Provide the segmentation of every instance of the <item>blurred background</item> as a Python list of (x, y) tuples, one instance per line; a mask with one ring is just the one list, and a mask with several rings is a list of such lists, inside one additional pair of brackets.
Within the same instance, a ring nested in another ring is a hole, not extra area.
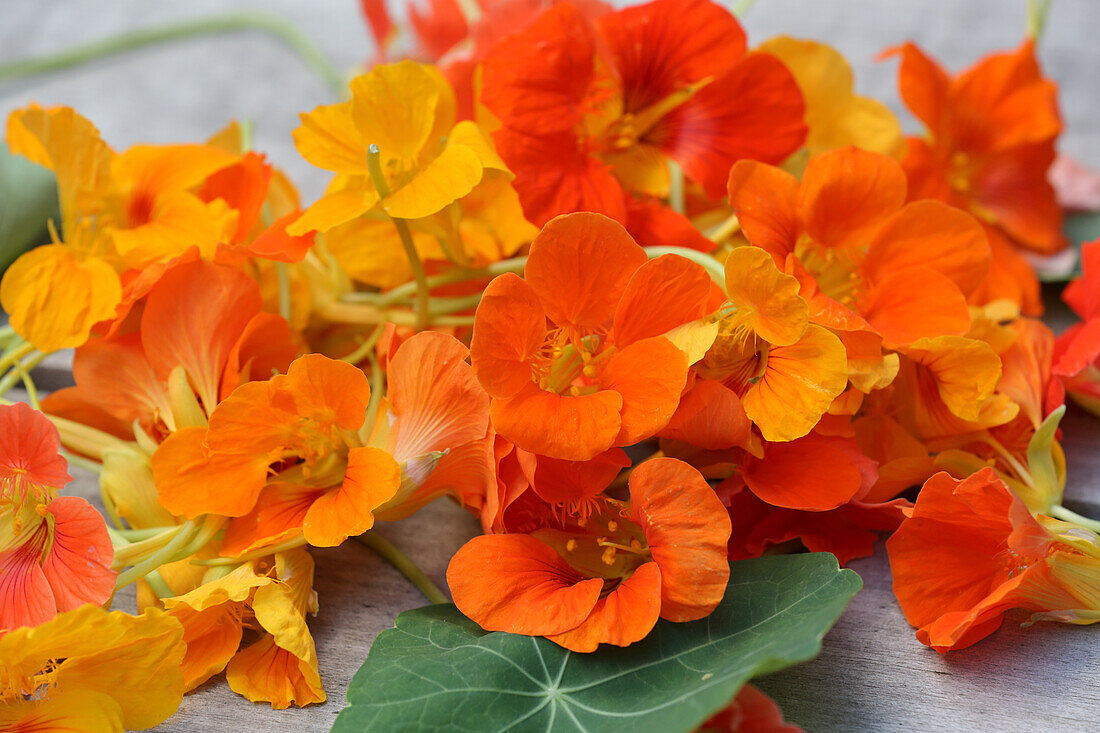
[[(119, 148), (138, 142), (178, 142), (202, 140), (232, 119), (251, 119), (255, 125), (254, 146), (291, 175), (308, 203), (319, 195), (329, 175), (310, 166), (296, 154), (290, 133), (298, 123), (298, 113), (335, 100), (332, 91), (275, 36), (255, 30), (199, 36), (125, 53), (57, 73), (0, 80), (0, 115), (31, 102), (71, 105), (94, 122), (110, 144)], [(917, 129), (901, 106), (895, 91), (897, 61), (876, 62), (873, 57), (884, 48), (913, 39), (955, 72), (990, 51), (1015, 47), (1024, 37), (1026, 0), (757, 0), (742, 18), (751, 46), (779, 33), (818, 39), (837, 47), (854, 67), (858, 92), (880, 98), (900, 115), (907, 130)], [(356, 0), (192, 0), (182, 3), (124, 0), (3, 0), (0, 4), (0, 65), (50, 54), (132, 30), (162, 26), (241, 10), (259, 10), (282, 16), (313, 41), (336, 68), (348, 73), (374, 56), (374, 45)], [(1096, 0), (1053, 0), (1040, 50), (1046, 73), (1061, 84), (1063, 112), (1067, 125), (1061, 149), (1095, 169), (1100, 165), (1100, 3)], [(405, 2), (392, 2), (394, 16), (401, 18)]]

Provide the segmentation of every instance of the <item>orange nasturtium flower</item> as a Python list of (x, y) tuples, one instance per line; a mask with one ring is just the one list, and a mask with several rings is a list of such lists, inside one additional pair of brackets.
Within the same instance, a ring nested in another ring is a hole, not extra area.
[(730, 252), (725, 262), (725, 283), (730, 305), (718, 323), (719, 329), (716, 339), (696, 368), (700, 375), (720, 382), (740, 398), (745, 413), (768, 441), (788, 441), (806, 436), (848, 383), (846, 351), (842, 342), (826, 328), (809, 322), (809, 305), (799, 294), (799, 281), (794, 277), (780, 272), (768, 252), (756, 247), (738, 247)]
[(492, 398), (492, 419), (498, 433), (526, 451), (567, 460), (588, 460), (614, 446), (630, 445), (656, 434), (674, 413), (688, 376), (689, 356), (664, 334), (700, 319), (712, 311), (711, 280), (702, 266), (671, 254), (651, 261), (620, 224), (600, 214), (583, 212), (561, 216), (547, 224), (533, 242), (523, 278), (511, 273), (496, 277), (486, 288), (476, 314), (471, 351), (473, 367), (479, 381)]
[(918, 628), (917, 639), (940, 652), (968, 647), (998, 629), (1007, 609), (1024, 608), (1037, 612), (1033, 619), (1085, 624), (1100, 621), (1100, 536), (1088, 529), (1042, 516), (1033, 517), (1024, 503), (1008, 489), (991, 468), (986, 468), (959, 482), (946, 473), (935, 474), (922, 488), (911, 514), (887, 542), (895, 592), (908, 621)]
[(709, 0), (659, 0), (599, 15), (592, 23), (570, 3), (555, 4), (525, 29), (504, 38), (489, 50), (483, 64), (481, 100), (501, 125), (492, 133), (502, 159), (517, 176), (515, 184), (528, 219), (540, 226), (560, 214), (576, 211), (597, 211), (625, 224), (633, 197), (668, 197), (671, 185), (669, 162), (679, 164), (687, 179), (700, 185), (711, 199), (720, 199), (731, 163), (745, 157), (779, 164), (802, 144), (806, 133), (803, 100), (793, 76), (778, 59), (765, 53), (746, 53), (745, 32), (730, 12)]
[(184, 690), (180, 664), (185, 652), (181, 625), (161, 610), (152, 609), (137, 617), (117, 611), (108, 612), (94, 605), (84, 605), (35, 627), (18, 629), (0, 637), (0, 729), (17, 731), (136, 730), (152, 728), (170, 717), (179, 707)]
[(116, 574), (110, 569), (114, 551), (103, 519), (84, 498), (56, 496), (59, 489), (71, 480), (60, 453), (57, 429), (40, 413), (22, 403), (0, 407), (0, 636), (7, 630), (46, 623), (60, 612), (72, 610), (86, 603), (105, 604), (113, 594)]
[(290, 494), (297, 509), (292, 530), (314, 546), (333, 546), (374, 526), (373, 510), (395, 495), (401, 480), (401, 468), (391, 455), (377, 448), (363, 446), (357, 434), (365, 420), (370, 391), (368, 379), (359, 368), (313, 353), (294, 360), (287, 373), (263, 382), (250, 382), (240, 386), (211, 412), (208, 427), (190, 426), (177, 430), (159, 446), (151, 462), (161, 503), (173, 514), (190, 518), (209, 513), (238, 518), (251, 513), (263, 491)]
[(728, 706), (713, 715), (697, 729), (695, 733), (804, 733), (799, 726), (784, 722), (782, 711), (774, 701), (753, 685), (745, 684)]
[(1054, 144), (1062, 129), (1055, 84), (1042, 75), (1035, 53), (1034, 40), (1028, 39), (1014, 51), (990, 55), (954, 78), (911, 42), (886, 52), (900, 54), (899, 90), (907, 106), (927, 127), (926, 138), (911, 137), (904, 165), (910, 181), (910, 198), (935, 198), (967, 210), (978, 219), (996, 228), (1018, 247), (1048, 255), (1068, 245), (1062, 230), (1063, 214), (1046, 173), (1055, 159)]
[[(741, 161), (731, 170), (729, 184), (730, 201), (750, 242), (771, 254), (777, 265), (804, 280), (803, 292), (810, 303), (810, 321), (837, 330), (847, 346), (860, 333), (879, 337), (886, 348), (896, 348), (923, 337), (966, 333), (971, 321), (965, 296), (981, 283), (989, 268), (989, 246), (982, 228), (971, 216), (936, 200), (906, 203), (907, 181), (900, 164), (885, 156), (847, 147), (812, 157), (801, 181), (777, 168), (753, 161)], [(864, 392), (889, 382), (889, 378), (856, 382)]]
[(1100, 239), (1081, 245), (1082, 276), (1072, 281), (1063, 291), (1062, 298), (1083, 321), (1072, 326), (1058, 337), (1055, 348), (1053, 372), (1057, 379), (1058, 387), (1068, 393), (1074, 401), (1094, 414), (1100, 415)]
[(645, 637), (659, 618), (680, 622), (706, 617), (721, 602), (730, 573), (725, 550), (730, 531), (729, 517), (713, 490), (695, 469), (676, 459), (658, 458), (639, 465), (629, 478), (629, 501), (624, 503), (604, 497), (594, 500), (598, 508), (582, 521), (566, 516), (558, 526), (536, 530), (530, 534), (492, 534), (473, 538), (453, 556), (446, 576), (457, 607), (485, 629), (543, 636), (575, 652), (594, 651), (601, 642), (624, 647)]
[[(455, 103), (453, 91), (437, 69), (410, 61), (378, 66), (351, 81), (352, 100), (322, 107), (301, 115), (302, 125), (294, 131), (295, 143), (301, 155), (315, 166), (338, 173), (325, 194), (286, 230), (296, 236), (312, 230), (323, 232), (363, 215), (378, 204), (391, 217), (416, 220), (436, 213), (470, 193), (488, 170), (507, 171), (480, 128), (469, 120), (455, 124)], [(389, 190), (387, 196), (381, 196), (370, 173), (371, 146), (377, 146), (381, 173)]]
[(62, 214), (62, 240), (33, 250), (20, 257), (5, 274), (0, 289), (0, 299), (17, 332), (42, 351), (80, 345), (97, 322), (110, 318), (122, 297), (121, 272), (180, 255), (190, 247), (198, 247), (203, 256), (212, 258), (219, 244), (236, 228), (237, 214), (222, 200), (202, 201), (196, 190), (208, 176), (238, 160), (235, 155), (207, 145), (137, 145), (119, 154), (110, 149), (90, 122), (66, 107), (45, 109), (33, 106), (13, 112), (8, 120), (7, 139), (12, 151), (55, 171)]

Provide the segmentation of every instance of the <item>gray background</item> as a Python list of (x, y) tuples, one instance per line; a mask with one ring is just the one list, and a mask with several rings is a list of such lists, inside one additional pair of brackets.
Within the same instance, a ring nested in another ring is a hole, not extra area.
[[(941, 656), (917, 644), (890, 591), (889, 570), (881, 549), (875, 557), (853, 563), (866, 585), (827, 640), (818, 660), (762, 680), (759, 685), (778, 700), (789, 718), (812, 731), (889, 730), (1095, 731), (1100, 714), (1100, 629), (1043, 624), (1021, 629), (1022, 614), (1013, 615), (998, 633), (967, 652)], [(270, 37), (254, 33), (194, 39), (105, 60), (57, 75), (0, 84), (0, 114), (30, 102), (71, 105), (94, 121), (111, 145), (201, 140), (234, 117), (254, 120), (254, 144), (298, 181), (307, 202), (319, 194), (329, 174), (309, 168), (296, 154), (290, 136), (299, 112), (333, 100), (332, 95), (291, 53)], [(1024, 35), (1024, 0), (760, 0), (743, 19), (752, 44), (779, 33), (824, 39), (842, 50), (856, 70), (858, 91), (880, 98), (901, 113), (894, 87), (897, 62), (874, 63), (879, 50), (912, 38), (956, 71), (991, 50), (1014, 47)], [(327, 730), (342, 705), (347, 684), (376, 634), (391, 625), (396, 612), (423, 604), (423, 599), (397, 572), (353, 541), (341, 547), (314, 551), (322, 612), (312, 621), (328, 703), (301, 710), (278, 711), (238, 698), (219, 677), (185, 699), (179, 712), (161, 730)], [(372, 46), (354, 0), (192, 0), (186, 3), (155, 0), (0, 0), (0, 63), (50, 53), (125, 30), (244, 8), (270, 9), (290, 19), (316, 40), (339, 68), (348, 68), (372, 56)], [(1100, 169), (1100, 0), (1056, 0), (1041, 52), (1048, 73), (1062, 85), (1062, 105), (1068, 128), (1062, 149)], [(476, 522), (447, 503), (439, 502), (407, 521), (380, 528), (441, 584), (449, 556), (476, 530)], [(1093, 420), (1072, 409), (1066, 423), (1071, 507), (1100, 517), (1100, 458), (1094, 449), (1100, 432)], [(96, 501), (97, 488), (91, 474), (73, 469), (78, 478), (68, 490)], [(116, 607), (129, 608), (133, 593), (120, 595)]]

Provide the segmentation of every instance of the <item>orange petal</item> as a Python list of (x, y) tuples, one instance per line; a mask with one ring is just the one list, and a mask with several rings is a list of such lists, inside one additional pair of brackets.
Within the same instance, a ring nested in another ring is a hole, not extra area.
[(110, 339), (92, 338), (76, 350), (73, 362), (73, 375), (82, 394), (113, 416), (128, 423), (140, 419), (145, 426), (160, 419), (173, 428), (174, 421), (168, 396), (166, 379), (157, 375), (144, 352), (139, 333), (134, 333)]
[(227, 526), (220, 550), (221, 556), (230, 557), (242, 555), (264, 547), (276, 545), (300, 533), (307, 512), (312, 504), (326, 491), (319, 488), (273, 481), (264, 487), (252, 511), (243, 516), (232, 519)]
[[(620, 415), (624, 405), (623, 397), (617, 392), (607, 389), (591, 394), (579, 396), (564, 396), (543, 390), (533, 383), (530, 383), (513, 397), (492, 400), (491, 407), (492, 422), (499, 434), (527, 451), (565, 460), (589, 460), (615, 445), (619, 435), (622, 422)], [(670, 345), (683, 360), (682, 353)]]
[(773, 506), (812, 511), (824, 511), (836, 508), (850, 500), (861, 488), (862, 478), (850, 455), (832, 439), (812, 434), (796, 441), (766, 444), (764, 459), (749, 458), (741, 469), (745, 482), (756, 496)]
[(800, 223), (797, 212), (799, 180), (780, 168), (751, 160), (737, 161), (730, 171), (727, 188), (730, 203), (747, 238), (753, 245), (763, 248), (775, 258), (783, 259), (793, 251), (800, 231)]
[(936, 271), (952, 280), (964, 294), (968, 294), (978, 286), (989, 271), (990, 259), (989, 242), (980, 224), (967, 213), (938, 201), (917, 201), (907, 205), (883, 224), (872, 240), (866, 259), (861, 263), (860, 270), (864, 277), (871, 281), (909, 267), (925, 267)]
[(798, 342), (789, 346), (773, 347), (768, 352), (764, 375), (748, 389), (742, 400), (746, 414), (759, 427), (764, 438), (771, 441), (790, 440), (804, 436), (814, 427), (836, 397), (842, 393), (847, 383), (847, 360), (844, 346), (839, 339), (825, 328), (811, 324)]
[(183, 366), (209, 415), (218, 403), (218, 388), (228, 356), (251, 318), (260, 312), (262, 304), (258, 284), (239, 270), (202, 261), (183, 263), (166, 272), (147, 297), (141, 324), (142, 343), (150, 362), (161, 377), (165, 379), (174, 367)]
[(611, 339), (620, 349), (644, 338), (662, 335), (676, 327), (706, 316), (710, 292), (711, 278), (703, 267), (677, 255), (664, 255), (641, 265), (629, 280), (615, 311)]
[(602, 643), (625, 647), (646, 637), (655, 625), (662, 607), (661, 599), (662, 571), (656, 562), (648, 562), (642, 565), (605, 597), (597, 600), (588, 616), (579, 626), (562, 633), (546, 635), (548, 639), (574, 652), (593, 652)]
[(622, 225), (600, 214), (583, 212), (560, 216), (545, 225), (532, 243), (524, 276), (539, 299), (547, 316), (557, 325), (581, 332), (595, 331), (608, 325), (631, 277), (647, 260), (644, 250), (634, 242)]
[(933, 131), (939, 132), (942, 124), (943, 114), (948, 101), (950, 80), (945, 70), (913, 43), (908, 43), (886, 52), (889, 54), (900, 54), (902, 58), (899, 68), (899, 91), (907, 107)]
[(676, 411), (666, 427), (657, 433), (659, 437), (684, 442), (706, 450), (721, 450), (740, 445), (748, 439), (751, 425), (740, 400), (736, 393), (717, 381), (708, 379), (699, 379), (691, 389), (682, 397)]
[(796, 343), (807, 327), (809, 308), (805, 300), (799, 296), (800, 286), (797, 279), (779, 271), (772, 258), (765, 250), (752, 246), (734, 248), (725, 260), (726, 289), (731, 303), (736, 309), (732, 318), (769, 343), (782, 346)]
[(542, 500), (552, 504), (576, 505), (601, 493), (623, 469), (630, 465), (630, 459), (621, 448), (612, 448), (587, 461), (565, 461), (544, 456), (538, 456), (534, 475), (531, 479), (531, 487)]
[(827, 247), (857, 248), (867, 244), (884, 221), (900, 209), (906, 200), (907, 185), (905, 173), (896, 161), (886, 156), (848, 146), (813, 157), (805, 170), (799, 195), (798, 212), (807, 232), (817, 243)]
[(220, 398), (224, 400), (241, 384), (254, 379), (267, 379), (272, 373), (285, 373), (299, 351), (294, 343), (291, 330), (285, 319), (278, 315), (269, 313), (258, 313), (248, 322), (227, 356), (219, 387)]
[(310, 704), (324, 702), (326, 698), (315, 660), (302, 660), (290, 652), (277, 646), (271, 634), (265, 634), (260, 640), (237, 653), (226, 667), (226, 677), (231, 689), (252, 702), (270, 702), (273, 709), (286, 709), (292, 704), (300, 707)]
[(306, 513), (302, 527), (305, 540), (313, 546), (336, 546), (349, 536), (358, 535), (370, 529), (374, 523), (373, 511), (394, 496), (401, 482), (401, 468), (390, 454), (374, 447), (360, 447), (349, 450), (348, 465), (343, 484), (338, 488), (327, 491), (317, 498)]
[(776, 57), (763, 53), (750, 53), (663, 118), (650, 134), (661, 141), (660, 146), (665, 153), (679, 162), (688, 178), (699, 183), (712, 200), (721, 200), (724, 196), (731, 166), (740, 159), (751, 159), (773, 164), (779, 164), (801, 147), (806, 138), (807, 128), (803, 119), (805, 108), (803, 97), (792, 74)]
[(883, 344), (889, 348), (896, 348), (922, 338), (944, 334), (959, 335), (966, 333), (970, 325), (969, 309), (961, 291), (949, 278), (929, 268), (917, 267), (898, 272), (889, 273), (870, 288), (859, 300), (859, 309), (866, 319), (883, 336)]
[(56, 617), (57, 607), (52, 588), (39, 563), (39, 555), (42, 549), (42, 543), (28, 543), (0, 553), (0, 632), (26, 626), (35, 627)]
[(25, 403), (18, 402), (11, 405), (0, 405), (0, 482), (4, 482), (6, 498), (12, 496), (7, 489), (13, 482), (19, 495), (29, 486), (58, 489), (64, 487), (72, 478), (67, 471), (67, 462), (60, 454), (60, 441), (57, 428), (41, 413)]
[(54, 520), (52, 543), (41, 569), (52, 587), (58, 612), (72, 610), (86, 603), (104, 605), (113, 596), (116, 573), (110, 568), (115, 553), (103, 518), (84, 498), (68, 496), (56, 498), (49, 503), (47, 510)]
[(461, 342), (448, 334), (425, 332), (412, 336), (397, 349), (387, 368), (388, 391), (387, 396), (392, 413), (396, 416), (390, 430), (395, 439), (390, 450), (399, 461), (434, 451), (444, 451), (484, 437), (489, 425), (489, 398), (465, 360), (470, 353)]
[(306, 354), (293, 361), (285, 375), (276, 376), (271, 381), (271, 405), (292, 414), (324, 423), (331, 423), (344, 430), (357, 430), (363, 425), (367, 405), (370, 400), (370, 387), (368, 378), (360, 369), (346, 362), (329, 358), (321, 354)]
[(654, 435), (668, 423), (676, 409), (685, 386), (689, 367), (687, 356), (667, 339), (657, 336), (635, 342), (613, 355), (599, 377), (601, 390), (617, 393), (622, 397), (621, 423), (615, 445), (631, 445)]
[(506, 398), (514, 396), (532, 381), (530, 361), (538, 354), (546, 339), (546, 319), (542, 311), (542, 307), (530, 285), (515, 274), (507, 273), (496, 278), (486, 287), (477, 310), (471, 343), (471, 360), (474, 371), (485, 390), (493, 397)]
[(456, 605), (467, 616), (487, 630), (533, 635), (559, 634), (576, 628), (588, 618), (599, 598), (604, 582), (597, 578), (586, 579), (570, 566), (549, 546), (529, 535), (481, 535), (467, 542), (451, 559), (447, 572), (447, 581)]
[(640, 464), (631, 474), (629, 481), (631, 516), (642, 527), (653, 558), (661, 570), (661, 617), (676, 622), (689, 621), (707, 616), (723, 598), (729, 578), (727, 547), (731, 530), (729, 515), (712, 488), (697, 470), (686, 463), (670, 458), (657, 458)]
[(266, 454), (254, 456), (207, 452), (205, 445), (207, 429), (199, 427), (185, 427), (170, 435), (157, 449), (152, 458), (152, 470), (161, 504), (174, 515), (194, 518), (202, 514), (213, 513), (231, 517), (244, 515), (252, 510), (261, 491), (268, 472), (268, 459)]
[(187, 648), (182, 667), (186, 692), (197, 687), (214, 675), (220, 673), (238, 650), (242, 637), (242, 624), (237, 609), (230, 604), (220, 604), (198, 611), (185, 604), (179, 604), (171, 609), (170, 614), (183, 624), (184, 634), (183, 638)]

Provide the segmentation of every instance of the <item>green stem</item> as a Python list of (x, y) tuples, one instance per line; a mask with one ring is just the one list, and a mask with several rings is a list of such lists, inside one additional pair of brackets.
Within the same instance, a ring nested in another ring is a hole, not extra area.
[[(427, 278), (426, 282), (429, 289), (474, 279), (492, 278), (508, 272), (522, 273), (526, 264), (527, 257), (523, 256), (499, 261), (482, 268), (471, 270), (464, 270), (458, 269), (432, 276)], [(391, 290), (384, 294), (380, 302), (383, 306), (395, 304), (417, 293), (417, 283), (407, 283)]]
[(684, 192), (685, 178), (682, 167), (674, 160), (669, 158), (667, 163), (669, 171), (669, 206), (676, 212), (682, 215), (685, 213), (685, 190)]
[(386, 328), (384, 323), (379, 323), (355, 350), (347, 355), (339, 358), (342, 360), (354, 365), (366, 358), (371, 353)]
[(20, 379), (27, 390), (32, 406), (37, 409), (37, 391), (29, 380), (28, 373), (44, 360), (49, 355), (39, 352), (28, 357), (24, 360), (16, 360), (12, 362), (9, 370), (0, 381), (0, 397), (4, 396)]
[(264, 32), (277, 38), (285, 44), (337, 94), (343, 94), (346, 85), (342, 72), (327, 59), (316, 44), (294, 24), (275, 14), (256, 11), (243, 11), (177, 23), (166, 26), (128, 31), (109, 38), (93, 42), (40, 58), (23, 60), (0, 66), (0, 81), (62, 70), (131, 50), (194, 36), (249, 30)]
[(1048, 12), (1051, 4), (1051, 0), (1027, 0), (1027, 17), (1026, 34), (1037, 42), (1042, 34), (1044, 29)]
[(450, 602), (446, 596), (430, 578), (390, 541), (375, 531), (371, 531), (356, 537), (358, 541), (378, 554), (403, 574), (419, 589), (429, 602), (436, 604)]
[(188, 520), (184, 525), (180, 525), (181, 529), (165, 546), (150, 555), (143, 560), (119, 575), (116, 581), (116, 591), (127, 586), (168, 562), (174, 561), (177, 552), (188, 543), (194, 533), (194, 523)]
[(190, 564), (204, 566), (215, 566), (238, 565), (253, 559), (275, 554), (306, 545), (305, 537), (299, 536), (280, 544), (266, 547), (234, 557), (220, 557), (203, 560), (192, 560)]
[(755, 4), (755, 0), (741, 0), (733, 7), (733, 14), (738, 18), (742, 18), (749, 9)]
[(673, 254), (681, 256), (703, 266), (717, 284), (724, 287), (725, 279), (725, 273), (723, 265), (710, 255), (691, 248), (667, 246), (645, 247), (646, 252), (650, 259), (655, 259), (666, 254)]
[(1100, 534), (1100, 521), (1088, 518), (1078, 514), (1060, 505), (1056, 505), (1050, 508), (1050, 515), (1067, 522), (1075, 523)]
[[(411, 269), (412, 269), (417, 289), (416, 330), (423, 330), (428, 327), (430, 300), (430, 292), (427, 282), (427, 275), (412, 238), (411, 233), (405, 220), (394, 217), (390, 217), (394, 224), (405, 251)], [(368, 148), (368, 170), (373, 183), (378, 192), (380, 199), (385, 199), (391, 193), (381, 167), (379, 147), (372, 142)]]

